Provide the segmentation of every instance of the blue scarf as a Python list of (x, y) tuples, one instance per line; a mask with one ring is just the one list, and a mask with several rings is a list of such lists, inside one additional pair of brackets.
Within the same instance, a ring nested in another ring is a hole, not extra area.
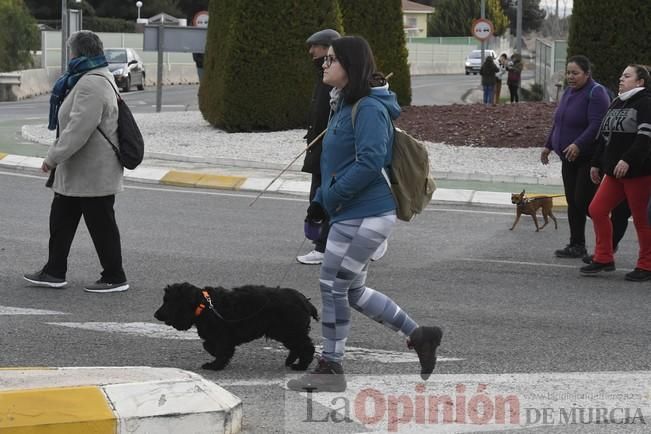
[(58, 111), (65, 97), (72, 89), (84, 74), (91, 70), (106, 66), (108, 65), (104, 55), (100, 55), (93, 57), (86, 57), (82, 56), (71, 59), (68, 65), (68, 69), (56, 82), (51, 93), (50, 104), (48, 129), (53, 130), (57, 128), (58, 124)]

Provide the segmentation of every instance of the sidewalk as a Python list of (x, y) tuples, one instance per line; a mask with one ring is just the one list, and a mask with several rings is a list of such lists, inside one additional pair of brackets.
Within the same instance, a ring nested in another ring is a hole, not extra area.
[[(138, 182), (180, 186), (258, 192), (263, 190), (305, 147), (302, 130), (253, 133), (228, 133), (212, 128), (197, 111), (184, 112), (169, 112), (135, 115), (146, 143), (145, 162), (134, 171), (125, 171), (125, 179)], [(546, 167), (539, 163), (539, 148), (509, 149), (458, 147), (426, 142), (438, 187), (432, 202), (498, 206), (511, 206), (510, 193), (526, 190), (528, 194), (562, 194), (562, 181), (560, 177), (560, 161), (554, 157)], [(17, 170), (38, 170), (48, 145), (54, 141), (54, 133), (43, 124), (29, 124), (22, 127), (22, 138), (44, 145), (38, 157), (12, 154), (0, 158), (0, 166)], [(278, 193), (305, 196), (309, 193), (310, 175), (300, 171), (303, 159), (302, 155), (283, 175), (270, 186), (269, 191)], [(564, 203), (564, 198), (556, 199), (555, 203), (561, 207)]]

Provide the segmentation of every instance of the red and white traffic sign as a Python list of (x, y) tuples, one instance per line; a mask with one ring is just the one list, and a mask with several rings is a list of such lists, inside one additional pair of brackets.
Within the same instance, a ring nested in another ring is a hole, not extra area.
[(492, 36), (494, 32), (494, 27), (492, 22), (487, 19), (481, 18), (473, 20), (471, 28), (471, 32), (474, 37), (482, 41), (486, 40)]
[(192, 25), (198, 27), (208, 27), (209, 15), (208, 11), (203, 10), (205, 11), (200, 11), (195, 14), (192, 20)]

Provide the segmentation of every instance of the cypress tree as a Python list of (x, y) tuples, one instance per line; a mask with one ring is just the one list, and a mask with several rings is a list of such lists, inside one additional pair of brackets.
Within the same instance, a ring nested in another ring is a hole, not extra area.
[(341, 30), (341, 17), (336, 0), (315, 0), (298, 2), (291, 0), (211, 0), (209, 9), (210, 19), (204, 61), (204, 74), (199, 93), (199, 107), (205, 119), (213, 125), (231, 132), (248, 131), (281, 130), (304, 126), (313, 84), (312, 63), (307, 53), (306, 38), (314, 32), (327, 27)]
[(340, 0), (340, 4), (343, 16), (344, 27), (348, 35), (358, 35), (363, 37), (369, 42), (374, 54), (378, 70), (386, 74), (391, 73), (395, 74), (390, 78), (390, 88), (397, 94), (399, 105), (408, 106), (411, 102), (411, 90), (410, 75), (408, 63), (408, 54), (406, 46), (401, 5), (401, 0)]
[(575, 0), (571, 17), (567, 51), (568, 57), (573, 55), (580, 54), (586, 55), (594, 65), (593, 77), (617, 93), (619, 77), (627, 65), (632, 63), (651, 64), (651, 41), (648, 33), (651, 26), (651, 1), (623, 3), (599, 0)]

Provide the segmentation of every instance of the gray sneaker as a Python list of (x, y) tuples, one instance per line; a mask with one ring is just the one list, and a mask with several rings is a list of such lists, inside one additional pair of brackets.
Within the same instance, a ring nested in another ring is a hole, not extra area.
[(62, 288), (67, 285), (67, 281), (63, 278), (58, 278), (50, 275), (41, 270), (34, 273), (24, 274), (23, 278), (27, 281), (31, 283), (36, 286), (42, 287), (55, 288)]
[(129, 285), (126, 281), (121, 283), (110, 283), (104, 282), (101, 279), (91, 284), (89, 284), (84, 287), (84, 291), (94, 293), (104, 293), (121, 292), (125, 291), (129, 289)]

